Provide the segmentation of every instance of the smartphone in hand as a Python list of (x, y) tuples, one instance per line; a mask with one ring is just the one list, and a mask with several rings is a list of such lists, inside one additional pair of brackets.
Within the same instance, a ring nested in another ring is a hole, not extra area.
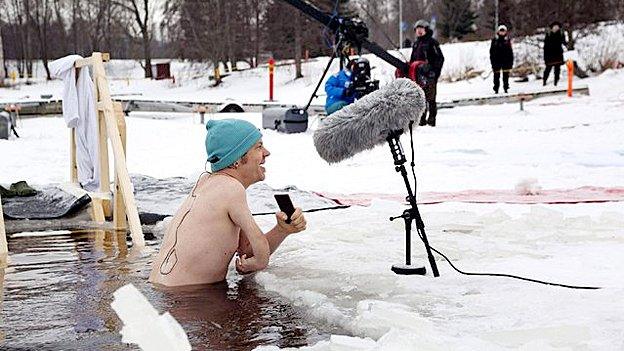
[(275, 194), (274, 196), (277, 203), (281, 211), (285, 213), (288, 217), (286, 221), (284, 221), (288, 224), (292, 223), (291, 222), (291, 217), (295, 210), (294, 206), (288, 194)]

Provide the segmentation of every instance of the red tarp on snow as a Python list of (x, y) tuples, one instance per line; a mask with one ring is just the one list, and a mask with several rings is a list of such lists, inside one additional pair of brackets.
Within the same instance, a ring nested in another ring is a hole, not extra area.
[[(536, 195), (528, 195), (520, 194), (512, 190), (468, 190), (456, 192), (425, 192), (417, 194), (418, 204), (432, 204), (448, 202), (491, 203), (534, 204), (564, 204), (624, 201), (624, 187), (601, 187), (585, 186), (572, 189), (560, 189), (540, 190)], [(405, 202), (406, 194), (358, 193), (354, 194), (320, 193), (319, 195), (333, 199), (344, 205), (356, 205), (369, 206), (372, 199), (380, 199)]]

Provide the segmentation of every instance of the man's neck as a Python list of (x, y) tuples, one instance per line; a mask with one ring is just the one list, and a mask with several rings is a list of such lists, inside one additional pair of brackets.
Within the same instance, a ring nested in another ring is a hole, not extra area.
[(245, 181), (241, 174), (234, 169), (228, 168), (220, 170), (212, 174), (219, 175), (223, 175), (228, 176), (235, 179), (241, 183), (244, 187), (246, 189), (251, 185), (249, 182)]

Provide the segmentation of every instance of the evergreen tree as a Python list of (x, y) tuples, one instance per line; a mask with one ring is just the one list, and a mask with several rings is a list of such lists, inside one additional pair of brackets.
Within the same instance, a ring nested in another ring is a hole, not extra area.
[(472, 9), (470, 0), (442, 0), (437, 3), (436, 9), (439, 19), (439, 24), (443, 36), (451, 40), (456, 39), (461, 39), (466, 34), (475, 32), (476, 28), (476, 22), (477, 16)]

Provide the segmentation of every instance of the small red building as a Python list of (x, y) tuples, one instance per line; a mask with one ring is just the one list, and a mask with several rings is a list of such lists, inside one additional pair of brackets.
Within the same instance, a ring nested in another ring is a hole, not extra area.
[(171, 79), (170, 66), (170, 60), (153, 60), (152, 65), (152, 75), (153, 79), (159, 80), (166, 79)]

